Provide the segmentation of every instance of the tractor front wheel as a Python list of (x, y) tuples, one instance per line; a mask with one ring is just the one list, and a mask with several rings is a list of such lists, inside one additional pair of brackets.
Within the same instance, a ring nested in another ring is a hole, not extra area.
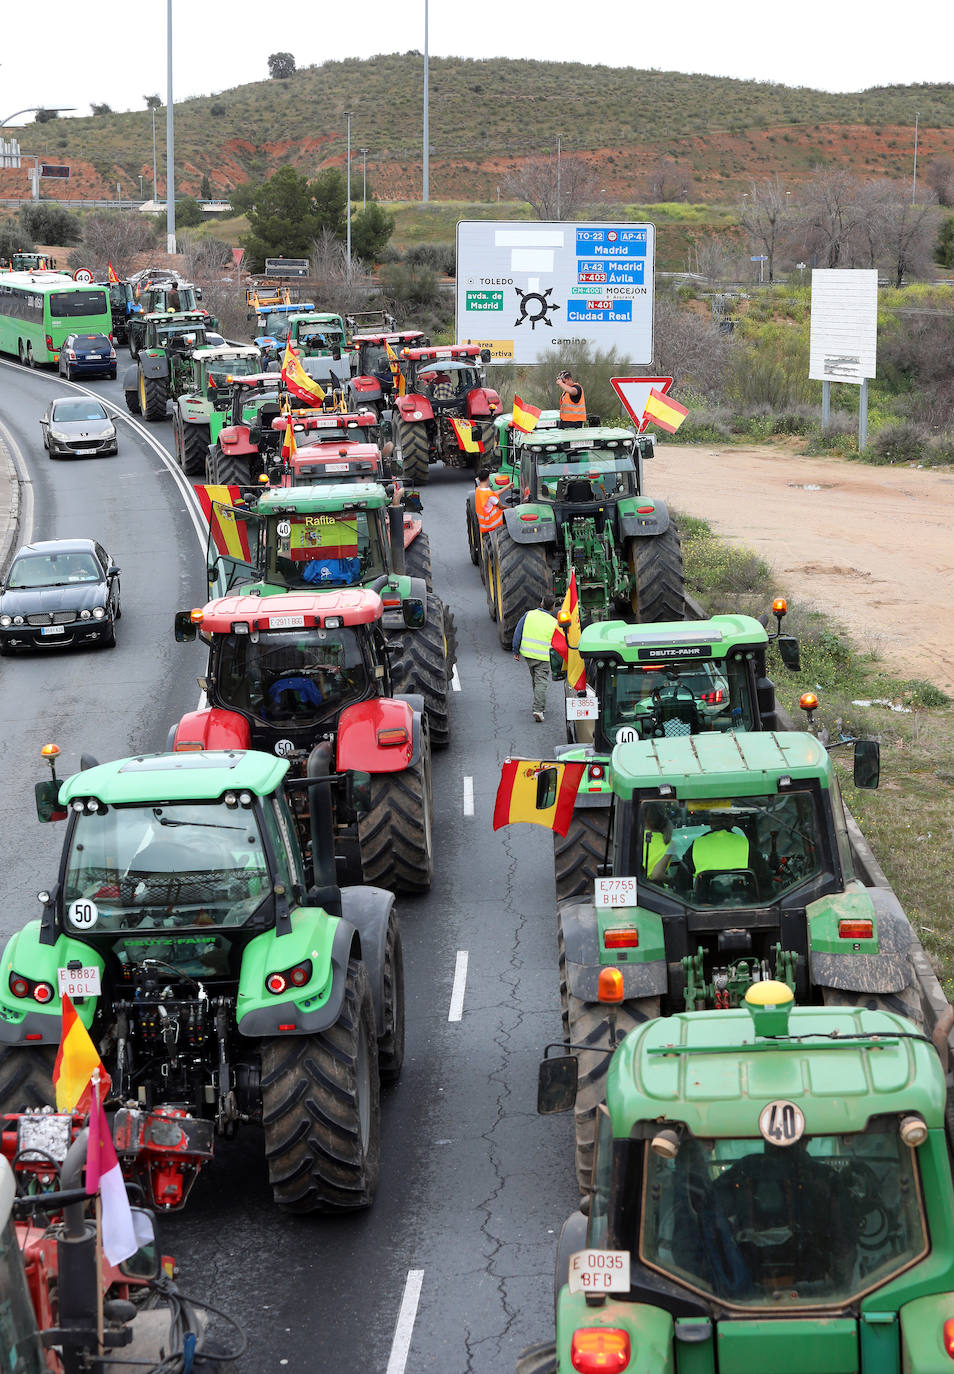
[(150, 421), (161, 420), (166, 417), (167, 385), (165, 378), (146, 378), (140, 370), (138, 388), (138, 396), (141, 412), (145, 419)]
[(426, 426), (423, 422), (410, 422), (399, 420), (398, 430), (403, 466), (402, 476), (405, 484), (412, 487), (423, 485), (428, 482), (429, 472), (428, 466), (429, 448)]
[[(578, 1051), (579, 1074), (574, 1116), (576, 1147), (576, 1172), (581, 1194), (589, 1193), (591, 1187), (597, 1112), (605, 1097), (606, 1076), (611, 1057), (610, 1023), (607, 1005), (584, 1002), (569, 994), (567, 1000), (567, 1026), (570, 1045), (585, 1047)], [(646, 997), (620, 1003), (615, 1010), (615, 1045), (638, 1025), (660, 1015), (660, 997)]]
[(392, 682), (395, 693), (420, 693), (424, 698), (431, 744), (432, 748), (444, 748), (450, 740), (449, 701), (449, 683), (456, 659), (456, 632), (453, 616), (435, 594), (429, 593), (426, 598), (426, 623), (418, 629), (408, 629), (400, 636), (401, 650), (392, 663)]
[(219, 449), (216, 453), (214, 465), (215, 475), (214, 480), (216, 484), (245, 486), (252, 485), (252, 456), (247, 454), (228, 454)]
[(670, 524), (669, 528), (660, 535), (630, 539), (627, 555), (632, 578), (631, 609), (638, 623), (682, 620), (685, 616), (685, 591), (680, 537), (674, 525)]
[(55, 1105), (55, 1093), (52, 1076), (57, 1050), (57, 1046), (38, 1046), (34, 1048), (19, 1046), (0, 1046), (0, 1115)]
[(556, 897), (558, 903), (576, 899), (591, 900), (598, 866), (605, 863), (610, 811), (608, 807), (574, 808), (566, 836), (562, 837), (555, 832), (553, 838)]
[(465, 518), (469, 550), (472, 563), (477, 567), (481, 567), (480, 546), (481, 535), (476, 515), (474, 495), (469, 493), (466, 502), (466, 511)]
[(490, 536), (490, 555), (487, 568), (488, 600), (495, 607), (499, 640), (502, 647), (509, 651), (517, 624), (524, 613), (540, 606), (543, 595), (553, 587), (544, 549), (539, 546), (515, 543), (504, 524)]
[(203, 478), (205, 471), (205, 461), (210, 439), (209, 426), (200, 424), (187, 424), (179, 417), (177, 421), (176, 449), (179, 462), (185, 475), (194, 478)]
[(379, 1066), (373, 1000), (367, 970), (359, 960), (349, 960), (344, 1002), (337, 1022), (325, 1031), (309, 1035), (265, 1039), (261, 1049), (263, 1120), (267, 1166), (274, 1199), (283, 1210), (294, 1213), (351, 1211), (371, 1206), (379, 1177), (381, 1133)]
[(405, 549), (405, 569), (408, 576), (423, 579), (429, 594), (433, 591), (431, 558), (429, 542), (429, 536), (421, 531)]
[(417, 764), (399, 772), (371, 775), (371, 809), (357, 822), (364, 883), (385, 888), (395, 892), (424, 892), (430, 887), (433, 875), (431, 774), (428, 743), (424, 740)]
[(382, 1086), (392, 1086), (398, 1082), (402, 1071), (405, 1049), (405, 1014), (403, 946), (396, 916), (392, 914), (388, 929), (383, 976), (383, 1030), (378, 1039), (379, 1080)]
[(556, 1344), (552, 1341), (537, 1344), (522, 1351), (518, 1357), (515, 1369), (517, 1374), (557, 1374), (558, 1366)]
[(134, 415), (141, 415), (141, 406), (139, 392), (138, 390), (124, 392), (125, 400), (128, 411)]

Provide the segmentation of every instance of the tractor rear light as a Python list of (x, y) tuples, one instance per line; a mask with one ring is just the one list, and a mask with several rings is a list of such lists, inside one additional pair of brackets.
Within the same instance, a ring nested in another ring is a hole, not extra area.
[(25, 998), (29, 995), (30, 987), (29, 981), (21, 976), (11, 972), (9, 979), (10, 990), (15, 997), (20, 999)]
[(531, 522), (535, 521), (539, 518), (537, 513), (522, 513), (519, 518), (523, 521), (527, 522)]
[(637, 508), (637, 514), (649, 514), (654, 512), (654, 505), (649, 505), (647, 506), (642, 506)]
[(377, 731), (377, 741), (380, 747), (395, 747), (407, 745), (409, 738), (406, 727), (394, 727), (392, 728), (382, 728)]
[(42, 1033), (36, 1032), (38, 1033), (27, 1033), (24, 1037), (26, 1041), (41, 1041), (43, 1037)]
[(592, 780), (602, 780), (605, 775), (605, 767), (601, 764), (591, 764), (588, 769), (588, 777)]
[(874, 935), (873, 923), (872, 919), (856, 919), (852, 920), (844, 919), (839, 921), (838, 928), (839, 938), (851, 940), (872, 939)]
[(307, 985), (312, 978), (313, 966), (311, 960), (303, 960), (298, 964), (286, 970), (272, 972), (266, 978), (266, 988), (272, 995), (279, 995), (290, 988), (301, 988)]
[(294, 987), (303, 987), (310, 981), (312, 970), (312, 966), (310, 961), (306, 961), (296, 966), (290, 971), (289, 980)]
[(279, 1032), (290, 1032), (297, 1029), (296, 1023), (280, 1023), (278, 1027)]
[(52, 1001), (54, 994), (52, 986), (47, 983), (40, 982), (36, 984), (33, 990), (33, 996), (36, 1001), (42, 1004), (46, 1004)]
[(603, 1327), (599, 1328), (581, 1328), (573, 1332), (570, 1354), (572, 1368), (582, 1374), (604, 1374), (608, 1371), (621, 1371), (626, 1369), (630, 1359), (630, 1340), (627, 1331), (618, 1328)]
[(198, 624), (202, 623), (204, 616), (204, 610), (201, 608), (193, 608), (190, 613), (190, 621), (195, 624)]
[(706, 704), (718, 704), (722, 702), (724, 698), (724, 694), (721, 688), (700, 694), (700, 701)]
[(639, 944), (638, 930), (632, 927), (605, 930), (603, 939), (604, 949), (616, 949), (637, 948)]
[(624, 999), (624, 990), (622, 974), (618, 968), (612, 967), (601, 968), (598, 978), (597, 993), (599, 1003), (620, 1004)]
[(326, 616), (323, 622), (324, 627), (328, 629), (339, 628), (343, 625), (343, 619), (339, 616)]
[(948, 1318), (944, 1323), (942, 1330), (942, 1342), (945, 1351), (950, 1358), (954, 1359), (954, 1318)]
[(173, 752), (202, 752), (204, 747), (201, 741), (175, 740), (173, 747)]
[(280, 973), (271, 973), (266, 980), (266, 986), (269, 992), (275, 995), (280, 994), (285, 991), (287, 984), (285, 976)]
[(398, 608), (402, 605), (401, 596), (393, 596), (387, 597), (382, 596), (382, 604), (385, 609), (391, 609)]

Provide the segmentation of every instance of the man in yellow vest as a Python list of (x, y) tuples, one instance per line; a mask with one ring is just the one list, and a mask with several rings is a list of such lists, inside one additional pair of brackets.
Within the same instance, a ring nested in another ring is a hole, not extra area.
[(574, 381), (570, 370), (563, 370), (558, 374), (557, 383), (561, 390), (559, 409), (560, 416), (559, 428), (578, 428), (587, 425), (587, 416), (585, 398), (582, 386)]
[(514, 632), (512, 647), (515, 660), (519, 661), (521, 655), (527, 663), (530, 672), (533, 688), (532, 715), (536, 722), (543, 723), (550, 666), (550, 648), (557, 622), (552, 613), (555, 603), (553, 595), (548, 592), (542, 596), (539, 608), (526, 612), (518, 622)]

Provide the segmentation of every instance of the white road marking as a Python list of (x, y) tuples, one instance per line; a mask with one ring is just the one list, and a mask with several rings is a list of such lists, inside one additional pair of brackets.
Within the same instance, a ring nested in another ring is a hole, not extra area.
[(386, 1374), (404, 1374), (406, 1368), (417, 1310), (424, 1276), (424, 1270), (409, 1270), (407, 1276), (400, 1310), (398, 1316), (391, 1348)]
[(448, 1018), (448, 1022), (458, 1022), (462, 1019), (463, 1003), (466, 985), (469, 955), (467, 950), (458, 950), (456, 957), (455, 971)]
[(455, 663), (451, 679), (451, 684), (452, 690), (458, 692), (461, 690), (461, 686), (457, 666)]
[(473, 776), (465, 776), (463, 780), (463, 814), (466, 816), (474, 816), (474, 797)]

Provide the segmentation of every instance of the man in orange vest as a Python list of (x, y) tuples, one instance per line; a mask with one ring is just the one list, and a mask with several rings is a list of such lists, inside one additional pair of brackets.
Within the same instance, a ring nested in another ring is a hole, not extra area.
[(482, 466), (477, 473), (477, 484), (475, 490), (475, 513), (482, 538), (490, 534), (503, 523), (504, 517), (499, 496), (490, 486), (490, 469)]
[(561, 389), (559, 408), (560, 417), (559, 428), (578, 428), (586, 425), (587, 415), (583, 387), (574, 381), (570, 370), (563, 370), (558, 374), (557, 384)]

